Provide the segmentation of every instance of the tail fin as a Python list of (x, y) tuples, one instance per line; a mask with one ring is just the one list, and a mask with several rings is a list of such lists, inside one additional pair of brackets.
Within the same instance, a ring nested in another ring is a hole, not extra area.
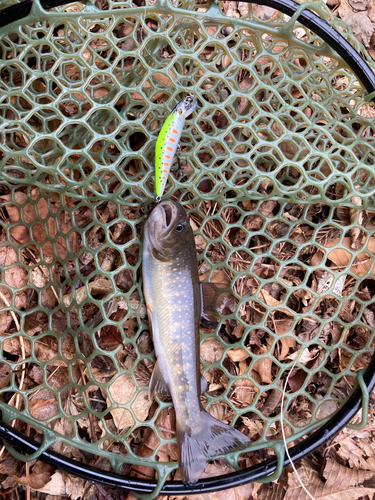
[(196, 428), (187, 433), (183, 426), (179, 426), (178, 431), (179, 450), (180, 458), (179, 463), (183, 483), (191, 485), (197, 482), (204, 470), (207, 464), (214, 456), (227, 453), (241, 446), (249, 443), (249, 439), (239, 431), (213, 418), (209, 413), (202, 411), (197, 419)]

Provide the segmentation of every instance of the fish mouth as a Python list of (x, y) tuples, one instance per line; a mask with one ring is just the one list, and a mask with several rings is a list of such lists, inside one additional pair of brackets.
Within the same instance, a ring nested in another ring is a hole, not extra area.
[(170, 206), (168, 205), (164, 205), (166, 206), (160, 207), (163, 209), (164, 213), (163, 212), (164, 223), (167, 228), (170, 224), (172, 219), (172, 210)]
[(165, 234), (169, 229), (173, 220), (174, 220), (177, 214), (177, 210), (174, 204), (170, 202), (166, 201), (159, 204), (158, 206), (161, 210), (163, 219), (163, 234)]

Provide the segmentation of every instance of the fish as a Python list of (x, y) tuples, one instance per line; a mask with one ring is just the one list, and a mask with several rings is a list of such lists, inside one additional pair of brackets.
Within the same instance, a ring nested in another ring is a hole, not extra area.
[(188, 94), (183, 101), (179, 102), (167, 118), (161, 129), (156, 143), (155, 156), (155, 177), (157, 201), (160, 201), (164, 191), (172, 164), (175, 156), (186, 118), (194, 111), (198, 103), (191, 94)]
[(250, 443), (249, 439), (238, 430), (217, 420), (204, 410), (200, 401), (200, 394), (205, 388), (201, 381), (205, 381), (200, 372), (200, 342), (199, 325), (202, 312), (202, 288), (198, 274), (198, 267), (194, 236), (185, 210), (179, 203), (172, 201), (161, 201), (153, 210), (145, 223), (143, 241), (143, 260), (142, 264), (143, 290), (157, 359), (152, 374), (149, 387), (149, 396), (150, 400), (156, 395), (162, 398), (171, 397), (175, 408), (179, 454), (179, 463), (182, 480), (185, 484), (191, 485), (197, 482), (211, 457), (227, 453)]

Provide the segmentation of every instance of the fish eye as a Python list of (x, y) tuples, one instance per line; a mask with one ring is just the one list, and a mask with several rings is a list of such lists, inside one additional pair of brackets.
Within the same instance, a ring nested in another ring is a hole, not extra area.
[(183, 115), (184, 114), (184, 110), (181, 106), (178, 110), (179, 115)]
[(175, 230), (178, 232), (182, 232), (184, 229), (184, 225), (180, 224), (176, 226)]

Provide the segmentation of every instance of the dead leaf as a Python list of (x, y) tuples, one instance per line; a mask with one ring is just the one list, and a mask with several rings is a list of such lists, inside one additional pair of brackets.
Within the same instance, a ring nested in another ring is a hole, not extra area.
[(353, 33), (360, 42), (364, 44), (367, 49), (370, 45), (370, 40), (373, 34), (374, 30), (371, 20), (369, 18), (367, 13), (361, 12), (358, 13), (346, 11), (341, 13), (341, 18), (351, 26)]
[(274, 389), (270, 391), (266, 401), (261, 408), (262, 413), (266, 416), (266, 417), (271, 415), (275, 410), (281, 401), (282, 396), (281, 391), (277, 390), (278, 389)]
[(228, 357), (234, 362), (238, 362), (243, 361), (251, 356), (249, 352), (244, 350), (245, 349), (238, 348), (234, 348), (236, 349), (232, 349), (227, 352)]
[[(243, 486), (220, 491), (213, 493), (190, 495), (186, 498), (190, 500), (248, 500), (252, 498), (251, 494), (253, 489), (253, 484), (250, 483)], [(224, 459), (220, 459), (211, 464), (207, 465), (206, 469), (202, 475), (202, 479), (210, 477), (222, 476), (233, 472), (234, 470)], [(168, 498), (172, 500), (172, 496)], [(173, 497), (173, 500), (177, 499)]]
[(149, 400), (148, 396), (148, 392), (147, 390), (145, 391), (141, 391), (137, 396), (131, 406), (132, 410), (134, 411), (135, 415), (138, 420), (142, 421), (146, 420), (147, 417), (152, 403), (153, 402)]
[[(375, 494), (375, 488), (363, 487), (360, 486), (362, 482), (373, 477), (373, 473), (366, 471), (350, 469), (339, 464), (331, 459), (327, 459), (326, 465), (323, 474), (326, 481), (322, 480), (314, 469), (308, 466), (306, 460), (298, 469), (299, 476), (310, 493), (315, 499), (324, 500), (357, 500), (368, 495), (371, 497)], [(297, 479), (294, 472), (288, 475), (288, 488), (284, 500), (310, 500), (308, 496)]]
[(5, 451), (4, 455), (1, 460), (0, 463), (0, 474), (11, 475), (15, 474), (19, 471), (20, 467), (20, 462), (6, 451)]
[(113, 418), (115, 424), (118, 430), (120, 431), (126, 428), (132, 427), (134, 424), (134, 420), (130, 412), (130, 411), (127, 410), (123, 408), (116, 408), (110, 411)]
[[(370, 256), (366, 253), (357, 254), (350, 269), (351, 271), (359, 276), (365, 275), (371, 269), (372, 265), (372, 260)], [(347, 267), (352, 257), (352, 256), (347, 250), (341, 249), (336, 249), (329, 253), (328, 257), (337, 267), (336, 271), (341, 271)], [(344, 245), (346, 241), (348, 248), (350, 247), (350, 238), (344, 238)]]
[(59, 495), (66, 495), (66, 489), (65, 482), (63, 478), (63, 474), (59, 471), (56, 471), (51, 477), (49, 482), (48, 482), (43, 486), (39, 488), (33, 488), (40, 492), (56, 496)]
[(296, 341), (294, 337), (284, 337), (280, 339), (281, 346), (282, 346), (279, 360), (282, 361), (286, 358), (289, 353), (290, 350), (295, 351), (296, 347)]
[(262, 382), (266, 384), (269, 384), (273, 382), (273, 379), (271, 371), (272, 367), (272, 359), (268, 358), (264, 358), (259, 360), (254, 364), (253, 370), (257, 372), (258, 373), (260, 377)]
[(46, 389), (41, 389), (31, 395), (29, 401), (30, 412), (35, 419), (41, 420), (45, 420), (57, 414), (59, 409), (56, 397), (50, 390)]
[(109, 386), (109, 391), (112, 397), (115, 402), (121, 404), (125, 404), (129, 402), (135, 394), (136, 388), (135, 384), (131, 376), (127, 374), (123, 374), (116, 378), (114, 382)]
[[(22, 267), (18, 266), (16, 266), (5, 269), (4, 274), (6, 283), (12, 288), (16, 289), (22, 288), (28, 284), (28, 271)], [(0, 248), (0, 266), (10, 266), (18, 262), (18, 257), (16, 252), (11, 246), (5, 246)]]
[(230, 397), (231, 401), (233, 401), (236, 406), (241, 407), (246, 407), (250, 405), (253, 401), (258, 391), (258, 389), (251, 380), (245, 379), (239, 379), (241, 380), (236, 380), (231, 389)]
[(354, 435), (350, 438), (348, 436), (354, 432), (349, 429), (344, 429), (336, 439), (338, 443), (337, 448), (337, 453), (339, 457), (347, 461), (351, 468), (356, 469), (366, 469), (375, 472), (375, 445), (373, 441), (373, 433), (371, 429), (364, 429), (360, 431), (356, 431)]
[(263, 288), (258, 295), (259, 299), (263, 300), (267, 305), (273, 306), (277, 306), (281, 304), (281, 301), (277, 300), (270, 294), (265, 290)]
[(211, 337), (204, 341), (201, 347), (201, 358), (208, 363), (212, 364), (218, 362), (221, 358), (224, 351), (224, 347), (222, 343), (217, 339)]
[(86, 481), (78, 477), (68, 474), (64, 472), (63, 475), (63, 479), (65, 482), (66, 495), (67, 494), (71, 500), (77, 500), (82, 497), (85, 487)]
[(27, 477), (21, 477), (13, 476), (17, 483), (22, 485), (29, 486), (33, 489), (35, 490), (39, 490), (44, 487), (47, 483), (49, 483), (51, 476), (49, 472), (44, 472), (46, 473), (36, 474), (31, 474)]

